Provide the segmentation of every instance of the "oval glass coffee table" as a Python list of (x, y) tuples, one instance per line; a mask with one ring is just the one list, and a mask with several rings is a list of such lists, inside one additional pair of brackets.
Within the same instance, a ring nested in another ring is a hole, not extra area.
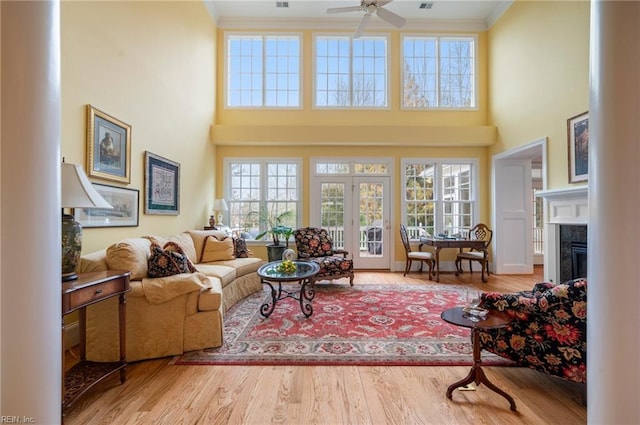
[[(311, 302), (315, 296), (315, 291), (313, 288), (314, 276), (319, 272), (320, 268), (318, 264), (312, 262), (298, 261), (292, 261), (296, 266), (296, 271), (288, 273), (278, 269), (282, 261), (275, 261), (263, 265), (258, 269), (257, 274), (261, 279), (261, 283), (269, 286), (271, 290), (271, 301), (262, 305), (259, 312), (265, 317), (269, 317), (275, 308), (277, 301), (288, 297), (299, 301), (301, 310), (305, 317), (310, 317), (313, 312)], [(289, 282), (300, 282), (299, 289), (292, 291), (287, 290), (283, 288), (283, 284)], [(277, 290), (273, 285), (277, 283)]]
[(484, 329), (491, 329), (504, 327), (512, 321), (505, 313), (493, 310), (489, 310), (486, 318), (476, 321), (470, 320), (462, 307), (456, 307), (441, 312), (441, 318), (447, 322), (461, 327), (471, 328), (473, 349), (473, 365), (468, 375), (461, 380), (449, 386), (446, 394), (448, 399), (452, 399), (452, 393), (457, 388), (465, 386), (473, 382), (478, 386), (483, 383), (490, 389), (506, 398), (509, 402), (511, 411), (516, 411), (516, 405), (514, 399), (504, 391), (488, 380), (481, 366), (481, 351), (479, 339), (479, 330)]

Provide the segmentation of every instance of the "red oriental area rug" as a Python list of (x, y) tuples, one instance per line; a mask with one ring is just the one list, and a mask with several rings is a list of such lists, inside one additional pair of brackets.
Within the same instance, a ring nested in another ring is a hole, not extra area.
[[(260, 306), (271, 298), (267, 289), (243, 299), (228, 311), (224, 319), (224, 343), (222, 347), (189, 352), (175, 358), (173, 363), (179, 365), (367, 365), (413, 365), (417, 366), (468, 365), (472, 364), (472, 349), (469, 329), (448, 324), (439, 317), (446, 308), (463, 305), (465, 301), (465, 287), (450, 285), (357, 285), (353, 287), (336, 284), (318, 284), (312, 304), (314, 313), (307, 319), (301, 312), (299, 302), (291, 298), (281, 299), (268, 319), (260, 315)], [(514, 363), (483, 351), (483, 363), (491, 365), (511, 365)]]

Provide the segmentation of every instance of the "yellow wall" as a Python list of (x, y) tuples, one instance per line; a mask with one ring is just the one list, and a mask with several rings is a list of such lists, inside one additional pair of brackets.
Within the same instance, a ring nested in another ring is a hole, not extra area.
[(567, 119), (589, 110), (589, 25), (590, 5), (588, 1), (516, 1), (489, 31), (489, 82), (491, 123), (499, 129), (497, 143), (489, 148), (490, 155), (527, 144), (542, 137), (548, 137), (548, 189), (568, 186)]
[[(69, 162), (86, 164), (86, 138), (85, 105), (90, 104), (132, 126), (131, 151), (131, 183), (127, 185), (105, 180), (91, 179), (97, 183), (126, 187), (140, 190), (140, 226), (84, 230), (83, 253), (103, 248), (122, 238), (153, 234), (167, 235), (189, 228), (200, 227), (206, 223), (214, 198), (214, 149), (210, 141), (210, 128), (215, 113), (216, 29), (202, 2), (61, 2), (62, 86), (62, 156)], [(144, 215), (144, 154), (146, 150), (181, 164), (180, 214), (176, 216)]]
[[(400, 33), (392, 30), (389, 45), (389, 108), (384, 110), (325, 110), (313, 108), (313, 31), (302, 30), (302, 71), (303, 108), (291, 110), (224, 109), (225, 68), (224, 30), (218, 30), (218, 88), (216, 124), (212, 127), (212, 139), (216, 147), (216, 192), (222, 194), (224, 181), (223, 158), (229, 157), (301, 157), (304, 166), (303, 189), (309, 186), (309, 158), (316, 156), (367, 157), (389, 157), (395, 160), (396, 170), (392, 216), (396, 228), (400, 221), (401, 195), (399, 172), (401, 157), (431, 157), (438, 158), (469, 157), (479, 158), (480, 170), (480, 218), (488, 221), (488, 184), (486, 148), (496, 142), (496, 128), (487, 124), (487, 33), (478, 33), (478, 85), (479, 95), (477, 111), (420, 111), (402, 110), (400, 106), (401, 69), (400, 58)], [(303, 225), (309, 224), (309, 198), (303, 200)], [(404, 259), (404, 251), (398, 237), (394, 257)], [(265, 250), (261, 246), (251, 246), (256, 255), (266, 257)]]
[[(330, 144), (391, 145), (399, 144), (417, 146), (487, 146), (495, 143), (495, 128), (487, 125), (487, 33), (478, 34), (479, 79), (478, 83), (479, 97), (477, 111), (424, 111), (402, 110), (400, 106), (401, 71), (400, 56), (400, 33), (392, 30), (388, 46), (389, 54), (389, 108), (384, 110), (358, 109), (327, 110), (313, 108), (313, 35), (320, 32), (301, 30), (302, 38), (302, 94), (303, 108), (290, 110), (224, 109), (224, 90), (220, 90), (217, 100), (216, 124), (212, 129), (212, 138), (216, 144), (273, 144), (294, 145), (303, 143)], [(225, 87), (224, 33), (231, 30), (218, 30), (218, 87)]]
[[(218, 146), (217, 155), (220, 160), (216, 170), (216, 181), (220, 182), (219, 193), (223, 191), (224, 171), (221, 158), (228, 157), (267, 157), (272, 156), (302, 158), (304, 171), (302, 180), (303, 192), (307, 194), (310, 181), (310, 173), (309, 160), (313, 157), (325, 157), (329, 156), (342, 157), (378, 157), (393, 158), (396, 172), (392, 181), (395, 185), (392, 189), (395, 197), (391, 200), (392, 210), (392, 223), (396, 223), (392, 229), (396, 242), (394, 258), (404, 261), (404, 251), (399, 236), (399, 230), (402, 191), (400, 185), (401, 158), (478, 158), (480, 167), (479, 174), (480, 182), (480, 208), (479, 215), (483, 221), (488, 219), (488, 197), (489, 191), (487, 169), (487, 152), (485, 148), (445, 148), (441, 147), (369, 146), (365, 148), (358, 146), (334, 146), (329, 150), (324, 146), (294, 146), (285, 148), (251, 146), (249, 153), (246, 146)], [(303, 221), (301, 225), (309, 225), (309, 198), (305, 197), (303, 201)], [(255, 255), (262, 258), (267, 258), (265, 249), (262, 243), (258, 245), (252, 244), (251, 248)], [(456, 254), (446, 249), (443, 253), (443, 259), (448, 260)]]

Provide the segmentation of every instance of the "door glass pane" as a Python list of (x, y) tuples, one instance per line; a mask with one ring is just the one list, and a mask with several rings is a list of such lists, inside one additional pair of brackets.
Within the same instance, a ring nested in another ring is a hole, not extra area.
[(327, 229), (333, 241), (333, 247), (336, 249), (344, 249), (344, 228), (345, 184), (341, 183), (321, 183), (321, 227)]
[(359, 184), (359, 204), (360, 256), (381, 256), (383, 251), (383, 206), (383, 183), (370, 183), (364, 182)]

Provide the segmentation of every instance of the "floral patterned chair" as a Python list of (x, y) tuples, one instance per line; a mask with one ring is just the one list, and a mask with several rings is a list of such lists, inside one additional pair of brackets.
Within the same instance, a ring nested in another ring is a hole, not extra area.
[(576, 279), (559, 284), (549, 283), (539, 283), (534, 286), (533, 290), (507, 294), (488, 292), (482, 294), (480, 307), (504, 311), (514, 319), (506, 328), (481, 330), (479, 334), (481, 348), (513, 361), (520, 365), (529, 367), (573, 382), (586, 383), (586, 335), (587, 281), (583, 279)]
[(353, 260), (347, 258), (348, 251), (333, 248), (333, 243), (328, 233), (325, 229), (313, 227), (300, 228), (295, 230), (294, 235), (299, 259), (305, 261), (311, 261), (316, 263), (320, 266), (320, 270), (314, 279), (315, 281), (325, 279), (330, 280), (344, 277), (348, 277), (351, 286), (353, 286), (354, 273), (353, 272)]

